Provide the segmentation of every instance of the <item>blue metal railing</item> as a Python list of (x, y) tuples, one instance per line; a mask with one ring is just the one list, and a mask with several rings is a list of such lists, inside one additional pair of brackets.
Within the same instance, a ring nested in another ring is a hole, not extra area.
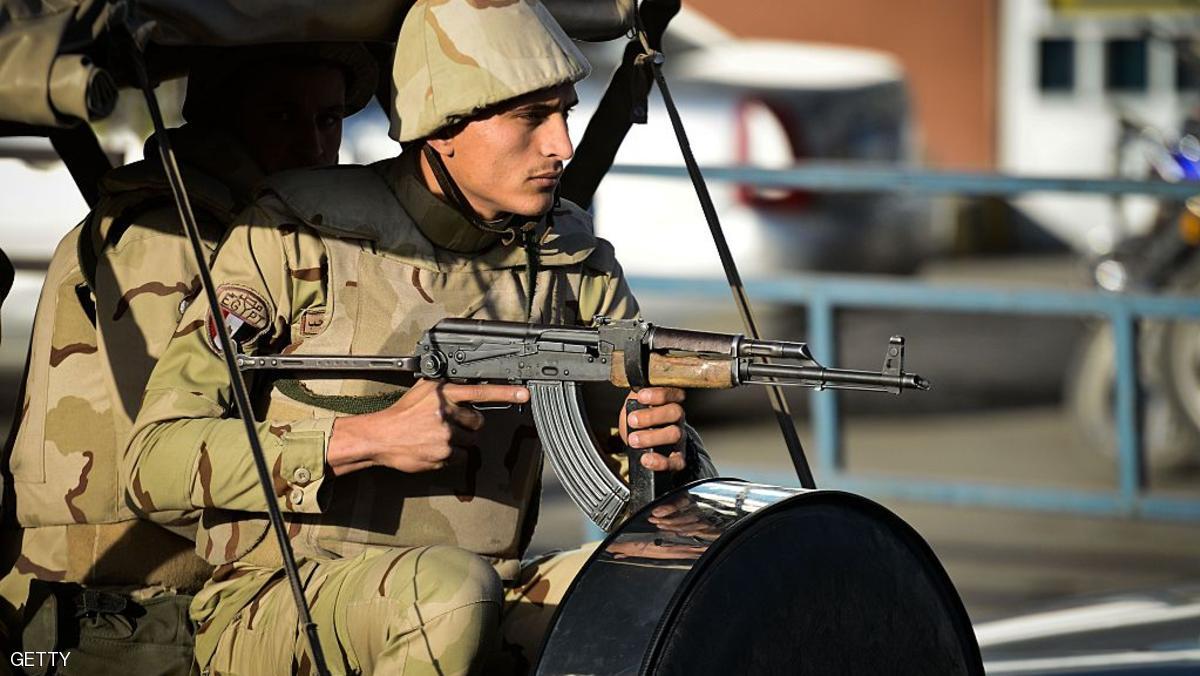
[[(1138, 383), (1138, 321), (1145, 318), (1200, 320), (1200, 299), (1178, 296), (1119, 294), (1038, 289), (1011, 290), (991, 287), (953, 288), (915, 282), (822, 276), (799, 276), (746, 282), (750, 298), (759, 302), (802, 304), (808, 309), (809, 341), (816, 357), (826, 365), (837, 365), (835, 311), (841, 307), (1068, 316), (1100, 316), (1112, 325), (1116, 363), (1116, 416), (1118, 443), (1118, 481), (1114, 491), (1079, 491), (977, 483), (926, 481), (854, 474), (845, 471), (838, 399), (835, 392), (812, 392), (810, 403), (822, 485), (882, 496), (957, 504), (1169, 519), (1200, 519), (1200, 498), (1157, 497), (1147, 493)], [(976, 195), (1014, 195), (1032, 192), (1064, 192), (1098, 194), (1141, 194), (1182, 201), (1200, 192), (1195, 184), (1109, 179), (1015, 177), (995, 174), (927, 171), (901, 167), (814, 163), (781, 170), (734, 167), (704, 168), (708, 179), (771, 187), (798, 187), (826, 191), (906, 191)], [(630, 282), (636, 291), (727, 297), (730, 291), (722, 279), (689, 280), (637, 277)], [(685, 178), (682, 166), (615, 166), (610, 173)], [(778, 474), (745, 476), (745, 478), (795, 484)]]
[[(821, 162), (810, 162), (781, 170), (734, 166), (702, 168), (705, 178), (715, 181), (727, 181), (767, 188), (801, 188), (825, 192), (915, 192), (929, 194), (954, 194), (972, 196), (998, 196), (1042, 192), (1057, 192), (1093, 194), (1138, 194), (1167, 199), (1186, 199), (1198, 193), (1196, 184), (1105, 178), (1028, 177), (972, 172), (929, 171), (900, 166)], [(614, 165), (609, 173), (652, 177), (687, 178), (684, 167), (663, 165)]]
[[(808, 320), (808, 341), (816, 359), (829, 366), (837, 363), (834, 313), (837, 308), (875, 308), (1004, 314), (1103, 317), (1113, 325), (1117, 368), (1118, 488), (1111, 492), (1042, 489), (972, 483), (953, 483), (852, 475), (845, 471), (840, 410), (836, 392), (812, 392), (810, 405), (822, 486), (844, 488), (874, 495), (964, 504), (1100, 514), (1140, 515), (1153, 518), (1200, 519), (1200, 500), (1147, 496), (1139, 415), (1136, 322), (1143, 318), (1200, 319), (1200, 299), (1180, 296), (1125, 295), (1095, 292), (1074, 292), (1049, 289), (1002, 290), (985, 287), (949, 287), (909, 281), (801, 275), (745, 282), (750, 297), (757, 302), (806, 305)], [(729, 296), (725, 280), (636, 277), (629, 281), (636, 292), (695, 296), (717, 299)], [(780, 483), (781, 474), (743, 477)], [(781, 483), (795, 484), (794, 477)]]

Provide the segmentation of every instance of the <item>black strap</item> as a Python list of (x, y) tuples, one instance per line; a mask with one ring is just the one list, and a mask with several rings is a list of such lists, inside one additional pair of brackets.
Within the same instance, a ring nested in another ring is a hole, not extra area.
[[(217, 337), (230, 381), (234, 403), (241, 419), (267, 509), (267, 514), (279, 548), (285, 573), (296, 606), (299, 624), (306, 638), (312, 662), (319, 676), (326, 676), (330, 673), (299, 574), (294, 552), (275, 494), (272, 478), (251, 412), (250, 398), (236, 363), (234, 343), (224, 322), (215, 322)], [(110, 19), (122, 52), (131, 61), (136, 81), (143, 93), (156, 133), (160, 135), (159, 152), (184, 231), (189, 242), (194, 260), (201, 277), (205, 300), (212, 317), (221, 317), (221, 308), (207, 263), (208, 256), (201, 238), (198, 225), (163, 119), (135, 32), (130, 4), (119, 3), (114, 5)]]
[(499, 235), (504, 245), (509, 245), (514, 242), (518, 233), (525, 233), (535, 228), (537, 222), (510, 216), (494, 221), (483, 220), (477, 213), (452, 177), (437, 151), (427, 144), (424, 144), (422, 151), (444, 195), (451, 205), (464, 216), (473, 227), (482, 231)]
[[(701, 206), (747, 334), (754, 339), (760, 339), (760, 335), (752, 314), (748, 298), (707, 187), (690, 145), (681, 119), (661, 70), (664, 58), (662, 54), (651, 47), (643, 29), (639, 24), (638, 34), (643, 46), (642, 62), (647, 64), (662, 95), (689, 175)], [(811, 489), (816, 487), (814, 478), (799, 437), (782, 387), (778, 385), (769, 385), (768, 392), (772, 407), (802, 487)]]
[(129, 599), (122, 595), (95, 589), (84, 588), (74, 597), (75, 617), (82, 617), (109, 614), (119, 614), (125, 611), (129, 604)]
[(534, 297), (536, 290), (536, 283), (540, 260), (540, 246), (534, 230), (525, 230), (522, 235), (524, 248), (526, 255), (526, 275), (527, 279), (526, 290), (526, 313), (528, 322), (533, 322)]
[[(616, 155), (632, 124), (645, 122), (648, 105), (648, 95), (652, 86), (651, 75), (644, 65), (637, 62), (637, 57), (644, 52), (636, 41), (627, 44), (622, 62), (613, 74), (611, 81), (589, 122), (572, 160), (566, 167), (561, 183), (562, 195), (585, 209), (591, 206), (595, 191), (613, 163)], [(670, 21), (680, 10), (680, 0), (643, 0), (637, 9), (637, 21), (647, 38), (648, 43), (654, 50), (661, 50), (662, 37)]]
[(81, 123), (64, 129), (56, 129), (49, 134), (50, 141), (68, 168), (80, 192), (90, 208), (94, 208), (99, 200), (99, 181), (101, 176), (112, 168), (112, 164), (102, 148), (91, 126), (85, 123)]

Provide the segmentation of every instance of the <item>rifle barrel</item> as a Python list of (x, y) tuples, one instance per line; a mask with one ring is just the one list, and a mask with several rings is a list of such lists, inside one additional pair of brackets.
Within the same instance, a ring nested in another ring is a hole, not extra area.
[[(907, 389), (928, 390), (931, 384), (920, 375), (903, 373), (898, 375), (891, 375), (875, 372), (779, 364), (744, 363), (741, 374), (743, 382), (755, 382), (784, 385), (814, 385), (832, 387), (845, 386), (874, 389)], [(773, 379), (767, 381), (761, 379)]]

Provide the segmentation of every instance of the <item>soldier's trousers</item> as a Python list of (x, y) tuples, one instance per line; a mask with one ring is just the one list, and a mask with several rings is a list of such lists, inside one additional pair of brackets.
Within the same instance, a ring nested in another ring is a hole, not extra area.
[[(347, 559), (305, 563), (300, 569), (330, 671), (336, 674), (436, 675), (525, 673), (535, 657), (547, 625), (570, 582), (591, 552), (591, 547), (552, 556), (526, 566), (515, 584), (504, 587), (493, 568), (474, 554), (450, 546), (375, 550)], [(279, 582), (263, 588), (220, 635), (206, 673), (236, 675), (315, 673), (308, 661), (304, 639), (297, 631), (297, 615), (287, 581), (276, 578)]]

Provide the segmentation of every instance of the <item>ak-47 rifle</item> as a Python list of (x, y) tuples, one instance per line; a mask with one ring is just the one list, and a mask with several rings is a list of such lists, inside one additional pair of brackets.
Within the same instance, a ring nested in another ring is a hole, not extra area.
[(648, 386), (719, 389), (748, 384), (781, 385), (898, 393), (905, 389), (929, 389), (928, 380), (903, 371), (904, 338), (892, 337), (881, 372), (825, 368), (814, 359), (805, 343), (751, 339), (739, 334), (725, 334), (655, 326), (642, 320), (613, 320), (601, 317), (594, 328), (446, 318), (424, 333), (413, 356), (237, 356), (239, 370), (287, 370), (344, 374), (348, 372), (408, 372), (424, 378), (476, 382), (523, 383), (529, 390), (533, 418), (544, 449), (568, 494), (580, 509), (603, 530), (610, 530), (623, 515), (639, 508), (654, 497), (653, 475), (637, 462), (642, 451), (630, 451), (631, 489), (615, 478), (601, 460), (582, 406), (578, 383), (606, 381), (618, 387), (635, 389)]

